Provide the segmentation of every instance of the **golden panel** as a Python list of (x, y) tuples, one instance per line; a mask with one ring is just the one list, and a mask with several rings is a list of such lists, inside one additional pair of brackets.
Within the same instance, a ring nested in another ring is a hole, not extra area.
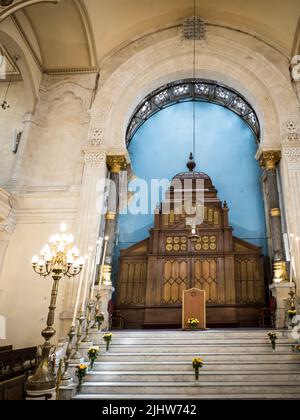
[(195, 248), (195, 250), (200, 251), (202, 249), (202, 245), (200, 243), (196, 243)]
[(204, 210), (204, 220), (207, 220), (207, 208), (205, 205)]
[(170, 219), (169, 217), (170, 223), (171, 224), (175, 223), (174, 222), (174, 212), (172, 209), (170, 213)]
[(219, 212), (215, 211), (214, 214), (214, 224), (217, 225), (219, 224)]
[(216, 241), (216, 236), (210, 236), (209, 240), (210, 240), (211, 243), (215, 243)]
[(167, 226), (169, 223), (169, 215), (167, 214), (163, 214), (163, 225)]
[(173, 247), (174, 251), (179, 251), (180, 247), (179, 244), (175, 244)]
[(209, 240), (208, 236), (203, 236), (202, 241), (203, 239), (204, 244), (205, 243), (209, 242)]
[(185, 244), (181, 244), (181, 248), (180, 246), (181, 251), (186, 251), (187, 249), (187, 245)]
[(173, 240), (174, 243), (177, 244), (180, 242), (180, 238), (178, 237), (174, 237)]
[(181, 243), (184, 244), (187, 242), (187, 237), (184, 237), (184, 236), (180, 238)]
[(203, 246), (203, 250), (206, 251), (209, 249), (209, 244), (208, 243), (204, 243)]
[(212, 223), (213, 221), (213, 211), (214, 210), (210, 209), (208, 211), (208, 222)]
[(167, 243), (169, 244), (173, 242), (173, 238), (171, 237), (167, 237), (166, 240)]
[(172, 251), (173, 247), (171, 244), (167, 244), (166, 246), (166, 250), (168, 251)]
[(211, 243), (210, 245), (210, 249), (212, 250), (216, 250), (217, 246), (215, 243)]

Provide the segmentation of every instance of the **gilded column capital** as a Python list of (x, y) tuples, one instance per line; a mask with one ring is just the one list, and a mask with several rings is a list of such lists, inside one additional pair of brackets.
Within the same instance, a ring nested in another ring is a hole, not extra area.
[(106, 162), (109, 169), (112, 173), (118, 173), (127, 169), (127, 161), (125, 156), (123, 155), (108, 155), (107, 158)]
[(261, 167), (267, 170), (275, 170), (277, 166), (281, 159), (281, 151), (277, 150), (278, 151), (274, 151), (268, 150), (270, 151), (263, 151), (260, 156), (259, 158), (259, 162)]

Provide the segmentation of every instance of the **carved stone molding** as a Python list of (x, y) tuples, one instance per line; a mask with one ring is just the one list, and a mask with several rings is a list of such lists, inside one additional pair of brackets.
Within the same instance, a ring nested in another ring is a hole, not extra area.
[(14, 233), (16, 226), (17, 222), (16, 221), (16, 217), (13, 211), (12, 211), (8, 218), (2, 223), (0, 223), (0, 234), (2, 233), (6, 234), (10, 236)]
[(101, 166), (105, 161), (105, 154), (101, 152), (91, 151), (85, 151), (84, 157), (84, 161), (85, 165), (89, 168), (97, 168)]
[(1, 0), (0, 3), (0, 21), (6, 18), (12, 14), (23, 8), (39, 3), (48, 2), (53, 3), (57, 3), (62, 0)]
[(284, 154), (286, 158), (289, 163), (296, 163), (300, 162), (300, 147), (290, 147), (284, 149)]

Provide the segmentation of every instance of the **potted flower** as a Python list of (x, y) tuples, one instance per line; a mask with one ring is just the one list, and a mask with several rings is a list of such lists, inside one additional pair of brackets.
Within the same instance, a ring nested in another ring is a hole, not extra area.
[(187, 323), (189, 327), (189, 328), (193, 329), (196, 329), (197, 328), (199, 324), (199, 320), (196, 318), (189, 318), (187, 322)]
[(95, 317), (95, 323), (97, 324), (98, 330), (99, 331), (104, 320), (104, 314), (102, 312), (98, 313)]
[(78, 378), (78, 392), (80, 392), (82, 384), (83, 379), (86, 375), (87, 371), (87, 365), (83, 364), (81, 364), (77, 366), (76, 371), (76, 375)]
[(195, 357), (192, 361), (192, 365), (194, 369), (195, 373), (195, 380), (198, 380), (199, 378), (199, 369), (203, 367), (203, 362), (201, 358), (197, 357)]
[(289, 309), (287, 312), (288, 317), (291, 321), (294, 317), (294, 315), (295, 317), (297, 313), (295, 309)]
[(106, 343), (106, 350), (107, 352), (109, 350), (109, 346), (112, 339), (112, 333), (106, 333), (105, 335), (104, 333), (103, 339)]
[(271, 342), (272, 348), (274, 350), (275, 350), (276, 344), (277, 336), (276, 332), (270, 332), (269, 331), (268, 336)]
[(94, 346), (89, 349), (87, 354), (89, 358), (90, 362), (90, 370), (93, 370), (94, 364), (94, 363), (97, 359), (99, 355), (99, 352), (100, 350), (98, 346)]
[(294, 351), (299, 352), (300, 352), (300, 344), (298, 344), (294, 346)]

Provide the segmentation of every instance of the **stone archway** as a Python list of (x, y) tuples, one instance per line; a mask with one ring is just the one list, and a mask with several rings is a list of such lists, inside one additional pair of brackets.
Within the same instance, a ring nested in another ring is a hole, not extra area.
[[(297, 98), (290, 81), (288, 59), (275, 49), (258, 39), (222, 28), (209, 27), (206, 40), (197, 43), (196, 49), (195, 78), (215, 80), (238, 91), (250, 102), (258, 117), (261, 130), (260, 147), (263, 151), (274, 150), (281, 150), (286, 136), (286, 121), (299, 120)], [(101, 139), (97, 145), (108, 153), (119, 154), (126, 154), (125, 136), (129, 120), (134, 110), (146, 95), (163, 85), (175, 80), (188, 79), (192, 74), (192, 43), (182, 41), (178, 27), (154, 33), (128, 44), (105, 59), (101, 64), (102, 71), (100, 76), (99, 87), (91, 111), (91, 125), (89, 139), (93, 139), (96, 133), (101, 133)], [(291, 191), (292, 185), (289, 181), (290, 174), (286, 156), (284, 153), (280, 165), (281, 175), (284, 179), (282, 194), (285, 201), (288, 226), (296, 226), (296, 209), (297, 204), (289, 197), (295, 197), (299, 192), (296, 187)]]

